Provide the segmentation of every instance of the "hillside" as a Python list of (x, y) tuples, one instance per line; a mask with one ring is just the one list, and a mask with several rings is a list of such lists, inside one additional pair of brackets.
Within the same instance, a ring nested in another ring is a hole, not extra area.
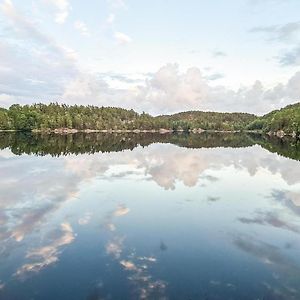
[(169, 122), (174, 130), (181, 129), (195, 129), (200, 128), (206, 130), (211, 130), (234, 131), (243, 130), (248, 124), (252, 122), (257, 118), (255, 115), (246, 113), (223, 113), (213, 112), (191, 111), (183, 112), (171, 115), (167, 115), (156, 117), (159, 119)]
[(297, 104), (289, 105), (279, 110), (275, 110), (261, 117), (257, 117), (254, 121), (247, 126), (247, 129), (252, 130), (261, 130), (264, 132), (269, 132), (274, 133), (291, 135), (299, 137), (300, 135), (300, 103), (295, 103)]
[(288, 106), (280, 110), (273, 111), (261, 117), (245, 113), (226, 113), (193, 111), (183, 112), (171, 115), (163, 115), (154, 117), (146, 113), (139, 114), (133, 110), (129, 110), (121, 108), (111, 107), (79, 106), (78, 105), (70, 106), (62, 104), (52, 103), (48, 105), (42, 104), (26, 105), (22, 106), (17, 104), (13, 105), (8, 109), (0, 108), (0, 130), (36, 131), (73, 130), (83, 131), (88, 130), (109, 131), (113, 130), (126, 131), (142, 130), (143, 131), (158, 131), (162, 129), (170, 131), (184, 131), (186, 132), (194, 130), (229, 131), (237, 131), (248, 130), (268, 132), (279, 132), (290, 135), (300, 136), (300, 103)]
[(16, 104), (11, 106), (8, 110), (4, 109), (0, 109), (0, 129), (5, 130), (19, 130), (23, 131), (42, 130), (52, 130), (60, 128), (65, 128), (81, 130), (154, 130), (165, 129), (175, 131), (188, 131), (192, 129), (217, 130), (225, 131), (242, 130), (247, 125), (255, 120), (255, 115), (240, 113), (223, 113), (192, 111), (169, 115), (154, 117), (145, 113), (139, 114), (132, 110), (110, 107), (80, 106), (75, 105), (73, 106), (62, 105), (55, 103), (48, 104), (50, 105), (38, 104), (21, 106)]

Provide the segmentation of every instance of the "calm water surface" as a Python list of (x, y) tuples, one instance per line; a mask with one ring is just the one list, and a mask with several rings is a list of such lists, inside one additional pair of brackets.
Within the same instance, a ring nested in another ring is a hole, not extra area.
[(200, 136), (148, 138), (144, 136), (139, 142), (133, 136), (78, 136), (58, 137), (6, 136), (2, 135), (0, 158), (0, 299), (50, 299), (223, 299), (300, 299), (300, 164), (298, 160), (282, 156), (284, 152), (292, 153), (290, 157), (297, 157), (298, 148), (293, 147), (285, 152), (282, 142), (273, 143), (243, 137)]

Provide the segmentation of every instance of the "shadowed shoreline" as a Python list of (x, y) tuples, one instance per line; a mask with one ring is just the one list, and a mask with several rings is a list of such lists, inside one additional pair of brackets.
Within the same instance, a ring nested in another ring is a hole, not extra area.
[(125, 150), (132, 150), (139, 146), (146, 147), (154, 143), (159, 143), (172, 144), (181, 147), (198, 149), (203, 148), (229, 147), (234, 148), (248, 147), (258, 145), (271, 152), (274, 152), (282, 156), (296, 160), (300, 160), (300, 142), (290, 138), (280, 138), (251, 133), (214, 133), (204, 132), (200, 134), (190, 133), (166, 133), (162, 134), (158, 133), (90, 133), (58, 134), (52, 133), (46, 134), (23, 132), (0, 132), (0, 149), (8, 148), (16, 155), (26, 154), (42, 156), (46, 155), (59, 156), (73, 154), (91, 154), (99, 152), (117, 152)]

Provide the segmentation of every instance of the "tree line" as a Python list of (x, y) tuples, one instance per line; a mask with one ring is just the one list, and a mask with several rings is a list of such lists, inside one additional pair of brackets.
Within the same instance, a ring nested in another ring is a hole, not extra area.
[(164, 129), (172, 131), (183, 131), (187, 132), (199, 129), (217, 131), (235, 131), (252, 130), (266, 132), (275, 132), (282, 129), (286, 134), (300, 135), (300, 103), (288, 106), (280, 110), (273, 111), (261, 117), (252, 114), (244, 113), (225, 113), (213, 112), (191, 111), (179, 113), (171, 115), (163, 115), (154, 117), (144, 112), (139, 114), (133, 110), (114, 107), (103, 107), (76, 105), (71, 106), (64, 104), (53, 103), (47, 104), (38, 103), (31, 105), (23, 105), (15, 104), (6, 109), (0, 107), (0, 130), (37, 131), (52, 131), (56, 129), (97, 130), (156, 130)]
[(258, 117), (245, 128), (252, 130), (260, 130), (264, 132), (273, 132), (282, 131), (286, 134), (290, 135), (294, 135), (296, 137), (300, 137), (300, 103), (295, 103), (297, 104), (289, 105), (279, 110), (275, 110), (261, 117)]
[(89, 129), (94, 130), (153, 130), (166, 129), (174, 131), (188, 131), (193, 129), (218, 130), (241, 130), (248, 124), (255, 119), (254, 115), (239, 113), (232, 114), (228, 113), (200, 112), (190, 112), (179, 114), (154, 117), (146, 113), (138, 113), (133, 110), (129, 110), (121, 108), (111, 107), (81, 106), (75, 105), (71, 106), (63, 104), (51, 103), (47, 105), (39, 103), (40, 104), (24, 105), (15, 104), (6, 109), (0, 108), (0, 129), (5, 130), (17, 130), (21, 131), (44, 130), (52, 130), (62, 128), (85, 130)]

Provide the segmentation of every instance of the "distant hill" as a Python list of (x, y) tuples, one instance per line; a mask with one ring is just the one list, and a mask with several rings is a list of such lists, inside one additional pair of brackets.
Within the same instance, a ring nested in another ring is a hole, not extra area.
[(47, 105), (39, 103), (39, 104), (21, 106), (17, 104), (13, 105), (8, 109), (0, 108), (0, 130), (37, 131), (50, 131), (63, 132), (86, 131), (92, 130), (97, 131), (177, 131), (182, 131), (186, 132), (193, 131), (241, 131), (246, 130), (268, 132), (279, 132), (296, 136), (300, 136), (300, 103), (288, 106), (280, 110), (273, 111), (261, 117), (246, 113), (228, 113), (193, 111), (183, 112), (170, 115), (163, 115), (154, 117), (146, 113), (139, 114), (133, 110), (129, 110), (121, 108), (111, 107), (81, 106), (76, 105), (70, 106), (64, 104), (52, 103)]
[(183, 112), (171, 115), (167, 115), (156, 117), (159, 119), (164, 120), (172, 125), (173, 130), (182, 129), (199, 129), (210, 130), (233, 131), (237, 131), (242, 130), (250, 123), (256, 120), (257, 116), (252, 114), (244, 113), (222, 113), (214, 112), (193, 111)]
[(300, 135), (300, 103), (295, 103), (297, 104), (289, 105), (279, 110), (275, 110), (261, 117), (258, 117), (245, 128), (252, 130), (261, 130), (264, 132), (271, 132), (275, 133), (277, 132), (283, 134), (293, 135), (299, 137)]

